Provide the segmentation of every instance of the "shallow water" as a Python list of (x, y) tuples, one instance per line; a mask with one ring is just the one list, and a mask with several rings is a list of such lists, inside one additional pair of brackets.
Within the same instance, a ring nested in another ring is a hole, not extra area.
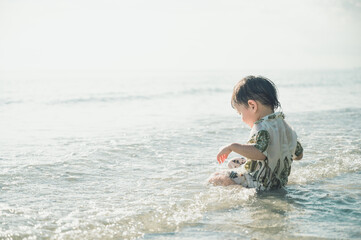
[(236, 186), (226, 187), (207, 186), (206, 180), (213, 172), (226, 168), (217, 164), (215, 157), (220, 146), (233, 142), (246, 142), (249, 130), (230, 106), (230, 95), (234, 84), (245, 74), (236, 72), (153, 73), (101, 79), (0, 79), (0, 238), (19, 239), (132, 239), (137, 238), (158, 239), (358, 239), (361, 235), (361, 188), (358, 183), (361, 179), (361, 110), (360, 106), (361, 70), (319, 72), (270, 72), (262, 73), (274, 81), (279, 89), (281, 102), (288, 121), (296, 130), (305, 149), (305, 159), (293, 164), (289, 183), (284, 190), (262, 193)]

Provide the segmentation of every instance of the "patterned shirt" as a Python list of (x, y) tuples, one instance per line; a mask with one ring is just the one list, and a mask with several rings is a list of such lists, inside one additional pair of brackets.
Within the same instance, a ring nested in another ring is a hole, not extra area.
[(266, 159), (262, 161), (258, 159), (258, 161), (249, 159), (245, 165), (245, 168), (248, 172), (258, 184), (260, 190), (278, 189), (287, 184), (289, 175), (291, 170), (291, 165), (293, 160), (293, 156), (300, 156), (303, 152), (302, 146), (297, 140), (297, 135), (294, 130), (290, 127), (284, 119), (285, 117), (282, 112), (278, 112), (266, 116), (255, 123), (251, 131), (250, 138), (247, 144), (252, 144), (266, 156)]

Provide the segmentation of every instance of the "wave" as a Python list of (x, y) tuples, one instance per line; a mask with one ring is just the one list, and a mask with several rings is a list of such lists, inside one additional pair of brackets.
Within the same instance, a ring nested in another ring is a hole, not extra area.
[(0, 106), (3, 105), (9, 105), (16, 104), (20, 104), (24, 102), (23, 100), (19, 100), (5, 99), (0, 99)]
[(327, 178), (333, 178), (340, 175), (357, 172), (361, 171), (361, 141), (360, 137), (361, 131), (361, 126), (354, 121), (361, 118), (361, 108), (346, 108), (344, 109), (305, 113), (302, 117), (300, 114), (295, 114), (300, 117), (294, 127), (299, 130), (299, 135), (304, 145), (304, 159), (300, 161), (294, 161), (290, 178), (290, 184), (302, 184), (320, 181)]
[(153, 94), (148, 94), (146, 93), (138, 95), (132, 95), (121, 93), (122, 92), (116, 93), (112, 92), (103, 94), (97, 96), (93, 96), (79, 97), (57, 100), (53, 100), (48, 103), (52, 105), (61, 104), (72, 104), (104, 102), (113, 102), (136, 101), (138, 100), (143, 101), (173, 97), (177, 97), (177, 98), (186, 96), (190, 96), (208, 94), (214, 94), (218, 93), (229, 92), (229, 89), (215, 88), (192, 88), (187, 90), (179, 91), (170, 91), (161, 93)]
[[(77, 213), (66, 216), (57, 221), (62, 226), (58, 228), (58, 232), (54, 237), (55, 239), (82, 238), (102, 239), (107, 237), (125, 239), (137, 239), (149, 234), (163, 234), (169, 232), (176, 232), (185, 227), (195, 225), (203, 218), (205, 213), (209, 211), (221, 211), (240, 206), (254, 197), (256, 193), (253, 189), (247, 189), (237, 186), (225, 188), (219, 187), (210, 187), (205, 191), (197, 194), (191, 199), (186, 200), (182, 199), (176, 202), (169, 201), (168, 204), (156, 206), (154, 203), (152, 209), (135, 213), (130, 210), (119, 209), (107, 214), (112, 215), (114, 214), (119, 217), (110, 218), (106, 221), (93, 221), (96, 219), (90, 219), (84, 222), (77, 221)], [(142, 202), (146, 205), (149, 199), (145, 198)], [(93, 211), (90, 207), (88, 214), (91, 216)]]
[(290, 174), (289, 184), (304, 184), (322, 181), (328, 179), (336, 177), (345, 174), (355, 173), (361, 171), (361, 151), (354, 149), (349, 151), (352, 154), (346, 154), (343, 156), (329, 156), (317, 159), (313, 159), (303, 164), (293, 164), (291, 176)]

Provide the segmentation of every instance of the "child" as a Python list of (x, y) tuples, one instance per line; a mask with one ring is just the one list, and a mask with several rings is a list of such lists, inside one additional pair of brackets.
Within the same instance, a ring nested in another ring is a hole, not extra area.
[(222, 164), (231, 152), (235, 152), (248, 159), (238, 158), (232, 160), (228, 163), (228, 167), (234, 170), (214, 174), (210, 179), (209, 182), (215, 185), (225, 185), (238, 184), (248, 188), (254, 188), (261, 190), (279, 189), (287, 184), (291, 168), (292, 161), (302, 159), (303, 155), (303, 149), (301, 145), (297, 140), (297, 136), (294, 130), (288, 125), (282, 112), (274, 112), (280, 105), (277, 96), (276, 88), (273, 82), (266, 78), (259, 76), (248, 76), (241, 80), (234, 88), (231, 101), (232, 106), (242, 117), (242, 121), (251, 127), (250, 139), (247, 144), (242, 144), (234, 143), (223, 148), (217, 155), (217, 161)]

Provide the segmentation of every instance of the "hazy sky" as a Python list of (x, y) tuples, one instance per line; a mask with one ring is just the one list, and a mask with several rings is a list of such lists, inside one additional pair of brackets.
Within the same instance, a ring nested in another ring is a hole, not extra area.
[(317, 69), (352, 68), (361, 66), (361, 0), (301, 0), (297, 1), (285, 0), (234, 0), (130, 0), (124, 1), (96, 0), (34, 0), (30, 1), (20, 0), (0, 0), (0, 71), (96, 70), (102, 71), (115, 70), (123, 71), (136, 70), (205, 70), (270, 69)]

